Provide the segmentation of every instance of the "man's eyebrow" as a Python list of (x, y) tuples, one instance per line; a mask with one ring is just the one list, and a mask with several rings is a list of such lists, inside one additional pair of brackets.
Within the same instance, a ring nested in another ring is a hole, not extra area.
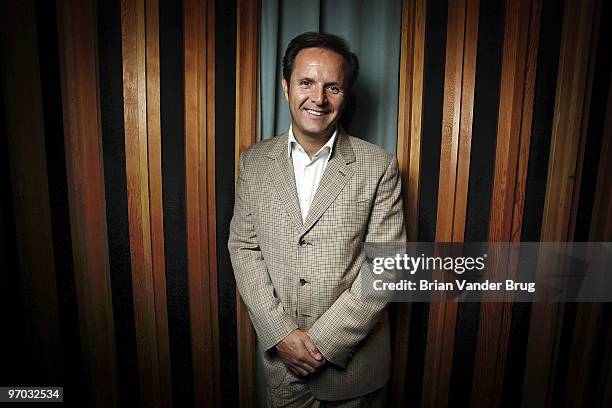
[[(315, 79), (308, 77), (306, 77), (296, 78), (296, 82), (307, 81), (314, 83), (318, 83), (317, 82)], [(323, 84), (325, 87), (334, 85), (342, 87), (342, 84), (338, 82), (334, 81), (330, 82), (328, 82)]]
[(307, 81), (315, 83), (316, 81), (314, 79), (307, 77), (300, 77), (302, 78), (298, 78), (297, 77), (296, 82), (304, 81)]

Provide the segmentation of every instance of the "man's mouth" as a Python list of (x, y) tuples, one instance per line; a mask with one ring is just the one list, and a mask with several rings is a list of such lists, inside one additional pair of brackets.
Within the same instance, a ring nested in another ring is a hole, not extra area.
[(305, 111), (314, 116), (318, 116), (319, 117), (324, 115), (330, 112), (326, 111), (320, 111), (309, 109), (305, 109)]

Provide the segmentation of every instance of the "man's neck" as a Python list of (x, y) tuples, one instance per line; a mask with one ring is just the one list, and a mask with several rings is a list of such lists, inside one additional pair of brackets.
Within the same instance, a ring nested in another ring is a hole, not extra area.
[(327, 143), (334, 133), (335, 129), (333, 129), (323, 138), (318, 138), (307, 136), (295, 131), (295, 128), (293, 128), (293, 133), (296, 140), (308, 155), (312, 159), (315, 154)]

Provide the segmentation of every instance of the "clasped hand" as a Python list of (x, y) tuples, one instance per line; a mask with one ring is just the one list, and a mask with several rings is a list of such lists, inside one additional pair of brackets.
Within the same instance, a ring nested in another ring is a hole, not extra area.
[(327, 362), (317, 348), (308, 334), (302, 330), (296, 329), (289, 334), (280, 342), (276, 346), (276, 350), (283, 361), (294, 374), (302, 376), (306, 376), (315, 372)]

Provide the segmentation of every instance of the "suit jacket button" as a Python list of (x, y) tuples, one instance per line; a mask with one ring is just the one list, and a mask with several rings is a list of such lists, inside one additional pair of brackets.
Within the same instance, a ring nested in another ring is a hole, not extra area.
[(303, 286), (307, 283), (305, 279), (301, 278), (299, 281), (300, 285)]
[(305, 247), (309, 244), (303, 239), (300, 239), (298, 243), (300, 247)]

